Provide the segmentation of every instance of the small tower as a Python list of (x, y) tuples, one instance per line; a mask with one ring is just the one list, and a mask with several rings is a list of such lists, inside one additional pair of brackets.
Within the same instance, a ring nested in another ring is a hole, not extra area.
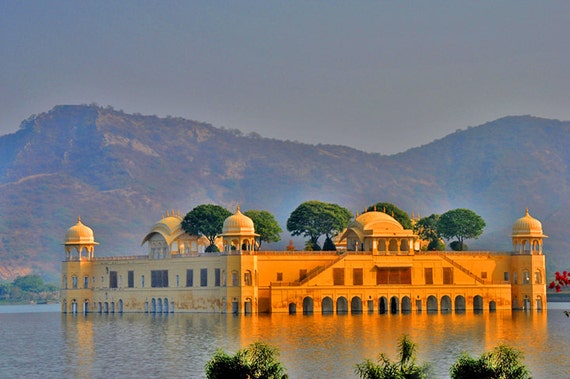
[(543, 239), (548, 237), (543, 232), (541, 222), (531, 216), (527, 208), (524, 216), (515, 221), (512, 228), (512, 240), (513, 246), (511, 287), (512, 289), (513, 308), (528, 310), (534, 309), (539, 310), (546, 308), (546, 287), (545, 258), (543, 254)]
[(514, 222), (512, 229), (512, 238), (514, 253), (519, 254), (533, 255), (534, 254), (541, 255), (542, 253), (543, 238), (548, 238), (543, 233), (542, 225), (540, 221), (534, 218), (529, 213), (528, 207), (525, 215)]
[[(77, 224), (68, 229), (65, 236), (65, 243), (66, 259), (67, 261), (78, 260), (78, 261), (85, 260), (93, 261), (94, 255), (94, 247), (98, 244), (94, 239), (94, 234), (92, 229), (82, 223), (79, 216)], [(73, 251), (77, 252), (77, 258), (73, 258)]]
[(241, 213), (239, 205), (238, 205), (236, 213), (228, 217), (223, 223), (222, 236), (223, 240), (224, 252), (229, 253), (235, 252), (253, 251), (256, 247), (256, 238), (260, 235), (255, 233), (254, 224), (252, 219)]
[(94, 247), (98, 244), (94, 239), (94, 235), (93, 230), (82, 223), (79, 217), (77, 224), (69, 228), (65, 235), (65, 245), (66, 258), (62, 263), (62, 275), (61, 304), (63, 313), (87, 313), (92, 302), (92, 286), (94, 282), (93, 270), (94, 254)]

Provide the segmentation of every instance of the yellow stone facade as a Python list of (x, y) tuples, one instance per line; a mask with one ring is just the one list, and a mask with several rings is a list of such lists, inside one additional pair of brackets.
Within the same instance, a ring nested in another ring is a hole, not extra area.
[(419, 252), (420, 240), (411, 230), (406, 230), (394, 218), (383, 212), (367, 212), (357, 217), (338, 238), (344, 250), (335, 252), (286, 251), (258, 251), (253, 223), (238, 210), (224, 222), (223, 233), (217, 241), (221, 253), (204, 253), (208, 239), (188, 235), (180, 228), (181, 216), (171, 211), (155, 224), (143, 239), (149, 250), (148, 255), (99, 258), (94, 254), (96, 244), (93, 231), (79, 221), (67, 231), (65, 243), (66, 258), (62, 265), (62, 313), (96, 312), (107, 313), (140, 312), (158, 313), (185, 312), (237, 313), (244, 314), (280, 312), (291, 313), (337, 313), (433, 311), (469, 311), (511, 309), (541, 310), (546, 308), (546, 285), (545, 258), (542, 251), (543, 233), (541, 223), (527, 213), (512, 225), (513, 252)]

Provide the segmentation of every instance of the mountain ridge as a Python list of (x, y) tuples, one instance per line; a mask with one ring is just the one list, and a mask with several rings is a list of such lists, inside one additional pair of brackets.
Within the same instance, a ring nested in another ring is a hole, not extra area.
[[(488, 226), (480, 240), (467, 242), (470, 246), (499, 250), (510, 249), (510, 226), (527, 208), (545, 225), (545, 233), (554, 237), (544, 244), (552, 251), (549, 258), (553, 265), (565, 264), (564, 252), (570, 247), (562, 238), (564, 225), (570, 222), (569, 154), (565, 147), (570, 145), (570, 122), (526, 116), (509, 116), (477, 126), (457, 131), (430, 143), (392, 155), (365, 152), (341, 145), (315, 145), (265, 138), (253, 133), (246, 135), (237, 130), (217, 128), (209, 124), (176, 117), (143, 116), (95, 106), (61, 105), (24, 121), (16, 133), (0, 136), (0, 278), (10, 279), (19, 274), (38, 272), (52, 278), (58, 278), (59, 262), (64, 258), (62, 246), (65, 231), (80, 217), (93, 229), (99, 244), (95, 254), (101, 256), (145, 253), (139, 245), (144, 235), (168, 208), (185, 212), (202, 203), (217, 203), (231, 210), (239, 203), (243, 209), (265, 209), (275, 214), (283, 229), (288, 216), (301, 202), (313, 199), (337, 203), (356, 212), (379, 201), (391, 202), (410, 213), (426, 215), (460, 207), (471, 208), (486, 219)], [(291, 238), (284, 232), (283, 240)]]

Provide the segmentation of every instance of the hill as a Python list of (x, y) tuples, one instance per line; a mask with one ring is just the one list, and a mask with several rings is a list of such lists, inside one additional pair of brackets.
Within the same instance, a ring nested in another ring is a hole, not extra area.
[[(337, 203), (357, 212), (378, 201), (392, 202), (410, 213), (428, 215), (459, 207), (472, 208), (487, 221), (488, 226), (480, 240), (467, 242), (471, 248), (510, 250), (510, 226), (529, 207), (532, 215), (542, 220), (546, 234), (552, 237), (545, 242), (549, 265), (567, 265), (565, 253), (570, 247), (563, 237), (565, 227), (570, 220), (569, 169), (570, 123), (527, 116), (508, 117), (457, 132), (429, 144), (394, 155), (370, 154), (343, 146), (315, 145), (264, 138), (181, 118), (134, 115), (95, 106), (57, 106), (50, 111), (25, 120), (16, 133), (0, 137), (0, 279), (34, 272), (57, 281), (61, 261), (64, 257), (62, 244), (65, 232), (81, 215), (83, 222), (94, 229), (99, 245), (95, 254), (101, 256), (143, 253), (140, 242), (148, 230), (166, 210), (175, 209), (185, 213), (201, 203), (217, 203), (233, 211), (238, 203), (242, 209), (264, 209), (274, 213), (284, 229), (287, 217), (301, 202), (314, 199)], [(283, 238), (286, 245), (290, 236), (286, 233)]]

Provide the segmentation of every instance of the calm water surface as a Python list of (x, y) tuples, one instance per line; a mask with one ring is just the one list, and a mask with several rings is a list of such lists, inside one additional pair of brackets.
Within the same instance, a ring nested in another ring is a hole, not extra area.
[(204, 364), (219, 347), (231, 353), (250, 343), (261, 340), (277, 346), (281, 353), (280, 357), (291, 378), (354, 378), (354, 365), (367, 358), (374, 359), (381, 351), (396, 359), (398, 338), (405, 332), (418, 344), (420, 361), (431, 361), (436, 378), (449, 378), (448, 369), (462, 350), (477, 356), (503, 342), (524, 351), (526, 364), (535, 378), (570, 378), (570, 321), (561, 310), (570, 308), (570, 303), (550, 303), (548, 312), (513, 312), (507, 311), (455, 314), (436, 314), (418, 313), (391, 315), (366, 314), (360, 315), (294, 315), (237, 316), (210, 314), (185, 314), (151, 315), (147, 314), (63, 315), (59, 313), (59, 305), (0, 306), (0, 378), (204, 378)]

